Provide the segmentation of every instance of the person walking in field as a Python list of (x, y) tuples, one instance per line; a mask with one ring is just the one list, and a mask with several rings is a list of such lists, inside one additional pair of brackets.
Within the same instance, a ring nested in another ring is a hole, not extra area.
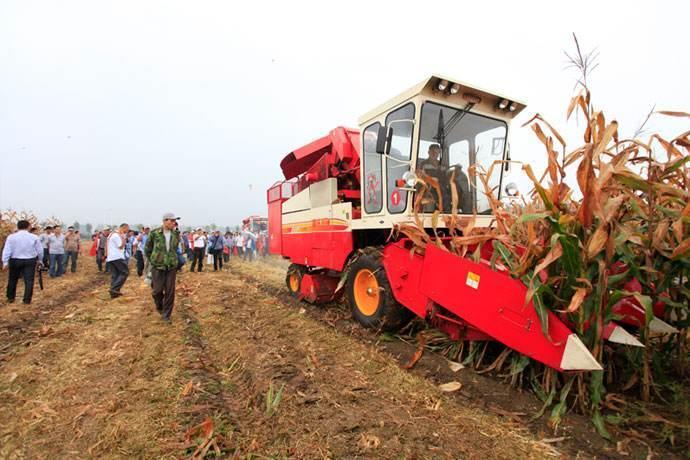
[(52, 226), (46, 226), (44, 230), (40, 235), (39, 238), (43, 248), (42, 262), (45, 267), (49, 267), (49, 254), (48, 245), (50, 237), (52, 233)]
[(24, 287), (23, 304), (30, 304), (32, 299), (35, 274), (37, 264), (41, 263), (43, 255), (43, 248), (39, 238), (28, 231), (30, 224), (27, 220), (20, 220), (17, 224), (17, 231), (7, 237), (2, 253), (2, 267), (3, 271), (9, 270), (8, 284), (6, 293), (9, 304), (15, 301), (17, 283), (21, 276), (24, 280)]
[(193, 273), (196, 265), (198, 268), (198, 272), (202, 272), (203, 268), (203, 264), (204, 252), (206, 245), (206, 238), (203, 234), (203, 228), (197, 228), (195, 233), (191, 234), (191, 243), (193, 247), (193, 260), (190, 269)]
[(252, 231), (248, 230), (243, 231), (244, 245), (244, 260), (253, 261), (255, 258), (255, 253), (256, 237)]
[(98, 245), (98, 240), (100, 235), (100, 231), (91, 236), (92, 244), (88, 254), (89, 254), (90, 257), (96, 257), (97, 253)]
[(209, 253), (213, 256), (213, 261), (214, 271), (222, 270), (223, 266), (223, 250), (225, 246), (223, 237), (221, 234), (220, 230), (216, 230), (209, 238), (208, 246), (209, 248)]
[(178, 221), (175, 222), (174, 230), (179, 236), (178, 240), (178, 244), (176, 249), (177, 259), (178, 259), (177, 272), (182, 272), (182, 269), (186, 262), (184, 255), (184, 248), (181, 234), (180, 234)]
[(236, 236), (236, 246), (238, 250), (238, 256), (241, 258), (245, 258), (245, 240), (243, 236), (239, 233)]
[(77, 269), (77, 260), (80, 249), (80, 238), (79, 234), (75, 231), (73, 227), (68, 227), (68, 231), (65, 237), (65, 248), (64, 265), (63, 272), (66, 272), (68, 263), (69, 263), (71, 259), (70, 273), (75, 273)]
[(265, 242), (263, 234), (260, 233), (257, 238), (256, 243), (256, 258), (263, 257), (264, 253), (264, 244)]
[(96, 260), (99, 272), (103, 271), (103, 263), (106, 262), (105, 272), (108, 272), (108, 266), (105, 255), (106, 254), (107, 242), (111, 230), (110, 227), (106, 227), (99, 233), (98, 240)]
[(65, 236), (63, 235), (61, 226), (55, 225), (53, 233), (49, 239), (49, 246), (50, 268), (49, 275), (52, 277), (58, 277), (63, 275), (65, 267), (63, 261), (65, 253)]
[(108, 236), (106, 248), (106, 262), (109, 266), (111, 273), (111, 284), (109, 292), (112, 299), (122, 296), (121, 289), (129, 276), (129, 269), (125, 259), (125, 248), (127, 235), (129, 228), (128, 224), (124, 223), (119, 227), (117, 232), (113, 232)]
[(181, 233), (183, 251), (185, 256), (190, 263), (193, 258), (193, 251), (190, 250), (189, 241), (189, 232), (186, 231)]
[(138, 235), (135, 242), (135, 254), (137, 275), (140, 277), (143, 275), (145, 267), (145, 261), (144, 250), (148, 236), (150, 230), (149, 227), (143, 227), (142, 231)]
[(175, 226), (179, 217), (167, 212), (163, 217), (163, 223), (162, 227), (154, 229), (148, 237), (144, 252), (151, 266), (152, 282), (152, 295), (157, 311), (161, 314), (162, 320), (168, 323), (174, 306), (175, 294), (176, 275), (178, 268), (178, 255), (177, 250), (180, 246), (181, 238), (180, 233)]
[(125, 246), (124, 251), (125, 261), (129, 266), (129, 261), (133, 255), (135, 237), (135, 233), (133, 230), (129, 230), (125, 236)]
[(232, 236), (231, 232), (227, 231), (224, 236), (224, 243), (223, 258), (225, 263), (228, 264), (234, 245), (234, 240)]
[(213, 258), (209, 244), (209, 237), (208, 232), (204, 231), (204, 237), (206, 242), (205, 253), (206, 265), (211, 265), (213, 261)]

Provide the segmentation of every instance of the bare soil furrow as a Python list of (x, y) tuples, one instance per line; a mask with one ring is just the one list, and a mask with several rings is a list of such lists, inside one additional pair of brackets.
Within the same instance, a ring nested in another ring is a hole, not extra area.
[(65, 275), (70, 278), (55, 280), (45, 280), (46, 290), (35, 295), (35, 299), (31, 305), (24, 305), (20, 303), (8, 304), (0, 305), (0, 310), (7, 310), (0, 313), (0, 370), (11, 357), (17, 347), (28, 347), (52, 332), (51, 325), (63, 318), (66, 312), (73, 304), (74, 299), (102, 284), (101, 281), (102, 275), (95, 271), (90, 271), (84, 276)]
[[(465, 408), (445, 396), (432, 384), (404, 372), (385, 354), (290, 307), (231, 270), (230, 274), (201, 275), (215, 278), (198, 297), (194, 309), (206, 342), (206, 352), (211, 353), (223, 379), (221, 383), (245, 403), (234, 407), (243, 424), (232, 427), (233, 455), (256, 454), (302, 458), (415, 457), (455, 458), (474, 454), (477, 446), (497, 458), (514, 458), (546, 455), (550, 450), (511, 424), (511, 432), (501, 431), (502, 442), (496, 436), (500, 425), (493, 414)], [(279, 391), (281, 396), (273, 411), (270, 406)]]

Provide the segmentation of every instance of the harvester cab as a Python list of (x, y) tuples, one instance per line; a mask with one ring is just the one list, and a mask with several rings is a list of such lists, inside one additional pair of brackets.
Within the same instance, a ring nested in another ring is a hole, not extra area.
[[(527, 287), (494, 261), (491, 241), (467, 252), (482, 253), (479, 261), (444, 251), (444, 245), (428, 244), (424, 251), (415, 251), (415, 241), (394, 230), (405, 225), (423, 226), (433, 238), (442, 237), (445, 218), (434, 213), (475, 215), (474, 227), (492, 225), (491, 208), (476, 175), (477, 170), (488, 171), (497, 160), (508, 160), (508, 126), (525, 105), (519, 101), (441, 76), (432, 76), (360, 118), (360, 129), (335, 128), (329, 134), (287, 154), (280, 164), (285, 180), (276, 183), (267, 190), (269, 251), (292, 261), (286, 276), (287, 288), (293, 296), (314, 303), (326, 303), (344, 295), (351, 308), (354, 319), (367, 328), (398, 330), (416, 315), (457, 340), (495, 340), (558, 371), (601, 370), (600, 364), (562, 320), (543, 307), (538, 314), (532, 301), (526, 302)], [(631, 335), (612, 321), (605, 332), (610, 339), (634, 345), (642, 345)], [(501, 189), (504, 167), (497, 167), (489, 177), (489, 187)], [(424, 190), (424, 184), (437, 184)]]
[[(419, 211), (426, 216), (426, 226), (431, 227), (430, 216), (437, 208), (444, 214), (451, 214), (453, 210), (452, 188), (457, 191), (456, 213), (461, 214), (475, 214), (488, 217), (480, 219), (480, 224), (489, 225), (491, 210), (474, 171), (488, 171), (495, 162), (508, 159), (507, 138), (509, 125), (513, 118), (525, 108), (524, 103), (440, 76), (433, 76), (361, 117), (359, 121), (363, 138), (362, 173), (364, 184), (362, 202), (363, 220), (385, 216), (385, 228), (408, 219), (414, 211), (413, 196), (419, 190), (418, 183), (426, 178), (438, 183), (440, 194), (435, 190)], [(491, 186), (501, 188), (503, 168), (494, 168), (489, 180)]]

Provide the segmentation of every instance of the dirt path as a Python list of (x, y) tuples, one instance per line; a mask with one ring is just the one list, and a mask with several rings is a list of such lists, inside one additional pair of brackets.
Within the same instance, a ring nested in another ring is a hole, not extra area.
[[(373, 341), (362, 340), (357, 325), (348, 329), (332, 327), (347, 314), (335, 308), (313, 317), (310, 308), (284, 302), (280, 295), (268, 291), (256, 279), (278, 288), (284, 275), (280, 265), (233, 263), (228, 273), (184, 273), (179, 277), (177, 302), (172, 325), (163, 324), (153, 310), (149, 288), (134, 275), (125, 284), (125, 296), (112, 301), (107, 295), (107, 276), (96, 272), (92, 259), (83, 258), (81, 272), (50, 283), (31, 306), (0, 304), (0, 458), (182, 458), (191, 456), (201, 444), (230, 457), (349, 458), (541, 458), (558, 455), (552, 445), (509, 416), (500, 416), (457, 395), (440, 392), (435, 381), (420, 373), (401, 370), (396, 360)], [(199, 430), (187, 431), (200, 423)]]
[(179, 367), (182, 353), (181, 325), (168, 328), (153, 319), (146, 286), (138, 279), (128, 279), (124, 297), (112, 301), (107, 294), (107, 275), (96, 272), (92, 261), (83, 258), (82, 272), (50, 284), (34, 306), (3, 312), (3, 324), (12, 323), (11, 315), (23, 317), (30, 308), (41, 308), (49, 302), (54, 303), (38, 340), (33, 330), (24, 331), (31, 346), (16, 350), (3, 366), (0, 381), (0, 458), (74, 458), (110, 456), (115, 457), (153, 457), (171, 451), (170, 444), (177, 440), (181, 427), (175, 425)]
[[(207, 382), (220, 387), (206, 390), (220, 395), (234, 394), (228, 403), (229, 414), (224, 419), (228, 451), (237, 454), (255, 452), (270, 456), (306, 458), (346, 458), (369, 456), (392, 458), (431, 457), (451, 458), (489, 455), (493, 458), (543, 457), (551, 450), (514, 425), (482, 411), (469, 409), (446, 397), (432, 384), (402, 371), (389, 357), (351, 337), (344, 336), (295, 309), (289, 309), (255, 287), (245, 282), (231, 270), (230, 274), (195, 275), (212, 281), (198, 283), (193, 294), (200, 301), (191, 307), (199, 324), (205, 351), (215, 363), (215, 376)], [(269, 389), (282, 390), (282, 398), (272, 417), (266, 402)]]

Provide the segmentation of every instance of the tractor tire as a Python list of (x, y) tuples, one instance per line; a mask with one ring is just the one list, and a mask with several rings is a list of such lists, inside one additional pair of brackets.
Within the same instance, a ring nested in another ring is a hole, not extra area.
[(366, 328), (376, 329), (388, 332), (396, 332), (408, 323), (414, 316), (412, 312), (397, 302), (393, 296), (392, 291), (381, 260), (380, 250), (372, 248), (371, 250), (366, 250), (355, 259), (350, 266), (346, 283), (346, 293), (353, 317), (356, 321)]
[(286, 284), (289, 292), (292, 297), (297, 298), (300, 296), (301, 283), (303, 275), (305, 272), (305, 268), (298, 264), (291, 264), (287, 270), (286, 279)]

